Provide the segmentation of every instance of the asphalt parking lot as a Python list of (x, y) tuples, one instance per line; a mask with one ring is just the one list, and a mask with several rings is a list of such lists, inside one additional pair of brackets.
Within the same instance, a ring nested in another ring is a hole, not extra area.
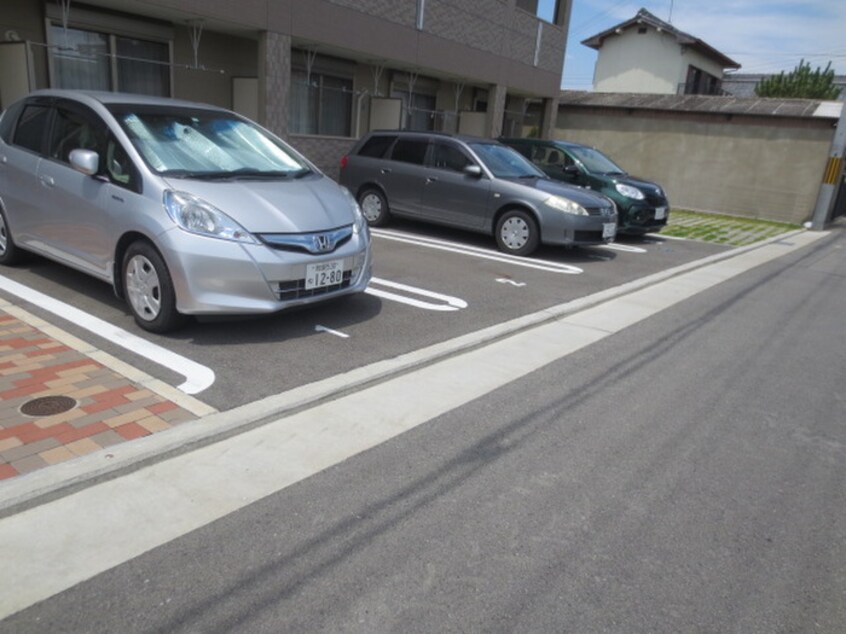
[[(43, 259), (34, 258), (22, 266), (0, 270), (1, 276), (53, 299), (55, 304), (45, 307), (26, 297), (9, 297), (14, 303), (169, 385), (180, 386), (192, 367), (206, 370), (196, 387), (194, 397), (216, 409), (223, 411), (334, 375), (447, 340), (727, 250), (724, 246), (652, 236), (619, 239), (614, 245), (574, 249), (542, 248), (530, 258), (507, 257), (496, 250), (492, 238), (397, 221), (387, 228), (374, 231), (374, 281), (365, 294), (314, 307), (257, 318), (200, 320), (169, 336), (157, 336), (141, 331), (107, 285)], [(126, 345), (129, 339), (140, 341), (141, 348)], [(158, 353), (145, 354), (145, 344)], [(182, 359), (190, 369), (182, 370)]]

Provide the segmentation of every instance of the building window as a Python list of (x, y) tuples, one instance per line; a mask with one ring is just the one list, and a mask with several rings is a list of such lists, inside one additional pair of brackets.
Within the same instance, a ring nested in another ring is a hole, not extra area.
[(351, 133), (353, 80), (321, 73), (312, 72), (309, 76), (305, 70), (292, 69), (291, 74), (290, 132), (297, 134), (310, 134), (348, 137)]
[(105, 33), (50, 24), (50, 59), (52, 75), (52, 85), (57, 88), (117, 91), (160, 96), (170, 96), (170, 52), (169, 43), (142, 40)]
[(722, 93), (720, 78), (714, 76), (692, 65), (689, 65), (683, 94), (706, 95), (718, 95)]

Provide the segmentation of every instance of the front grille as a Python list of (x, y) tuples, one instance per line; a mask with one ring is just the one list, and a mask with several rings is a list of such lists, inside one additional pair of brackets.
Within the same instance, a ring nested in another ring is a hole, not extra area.
[(325, 295), (349, 287), (351, 282), (352, 271), (344, 271), (342, 282), (334, 285), (310, 289), (305, 289), (305, 278), (280, 282), (276, 284), (275, 292), (280, 301), (287, 301)]
[(298, 251), (312, 254), (322, 254), (332, 252), (350, 240), (353, 234), (352, 224), (332, 230), (314, 233), (294, 234), (256, 234), (267, 246), (279, 250)]
[(606, 206), (598, 207), (587, 207), (586, 210), (590, 216), (602, 216), (609, 217), (613, 215), (614, 211), (614, 207), (610, 205)]

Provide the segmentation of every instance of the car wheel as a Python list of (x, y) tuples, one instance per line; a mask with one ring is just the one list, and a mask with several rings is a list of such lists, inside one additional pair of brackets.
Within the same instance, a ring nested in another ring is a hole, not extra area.
[(537, 224), (533, 217), (527, 212), (520, 210), (509, 210), (502, 215), (497, 223), (496, 230), (496, 241), (501, 251), (511, 254), (522, 256), (530, 254), (538, 247), (540, 236)]
[(160, 254), (151, 244), (145, 241), (136, 241), (129, 246), (123, 258), (123, 286), (126, 299), (136, 321), (140, 327), (150, 332), (163, 333), (179, 327), (186, 321), (186, 317), (180, 314), (176, 309), (175, 295), (171, 278), (167, 268)]
[(367, 189), (360, 194), (359, 199), (359, 203), (363, 214), (369, 225), (374, 226), (383, 226), (389, 221), (390, 215), (389, 207), (386, 199), (382, 193), (376, 189)]
[(15, 245), (6, 219), (4, 211), (0, 208), (0, 264), (7, 265), (11, 265), (19, 262), (22, 258), (21, 250)]

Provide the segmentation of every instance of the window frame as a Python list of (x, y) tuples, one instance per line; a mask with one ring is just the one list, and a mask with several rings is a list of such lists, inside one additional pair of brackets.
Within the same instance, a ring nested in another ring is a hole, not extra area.
[[(87, 32), (97, 33), (106, 37), (108, 51), (109, 77), (109, 92), (120, 92), (120, 76), (118, 68), (121, 59), (128, 59), (117, 55), (118, 39), (131, 39), (167, 46), (166, 62), (151, 60), (148, 61), (167, 67), (167, 94), (157, 96), (170, 97), (174, 96), (174, 74), (173, 70), (174, 48), (174, 33), (172, 28), (146, 22), (134, 17), (114, 16), (81, 8), (73, 7), (70, 12), (66, 28)], [(53, 33), (53, 27), (62, 28), (62, 18), (59, 8), (53, 4), (48, 4), (46, 8), (45, 27), (47, 46), (47, 62), (49, 87), (57, 87), (58, 75), (53, 52), (62, 42), (56, 42)]]

